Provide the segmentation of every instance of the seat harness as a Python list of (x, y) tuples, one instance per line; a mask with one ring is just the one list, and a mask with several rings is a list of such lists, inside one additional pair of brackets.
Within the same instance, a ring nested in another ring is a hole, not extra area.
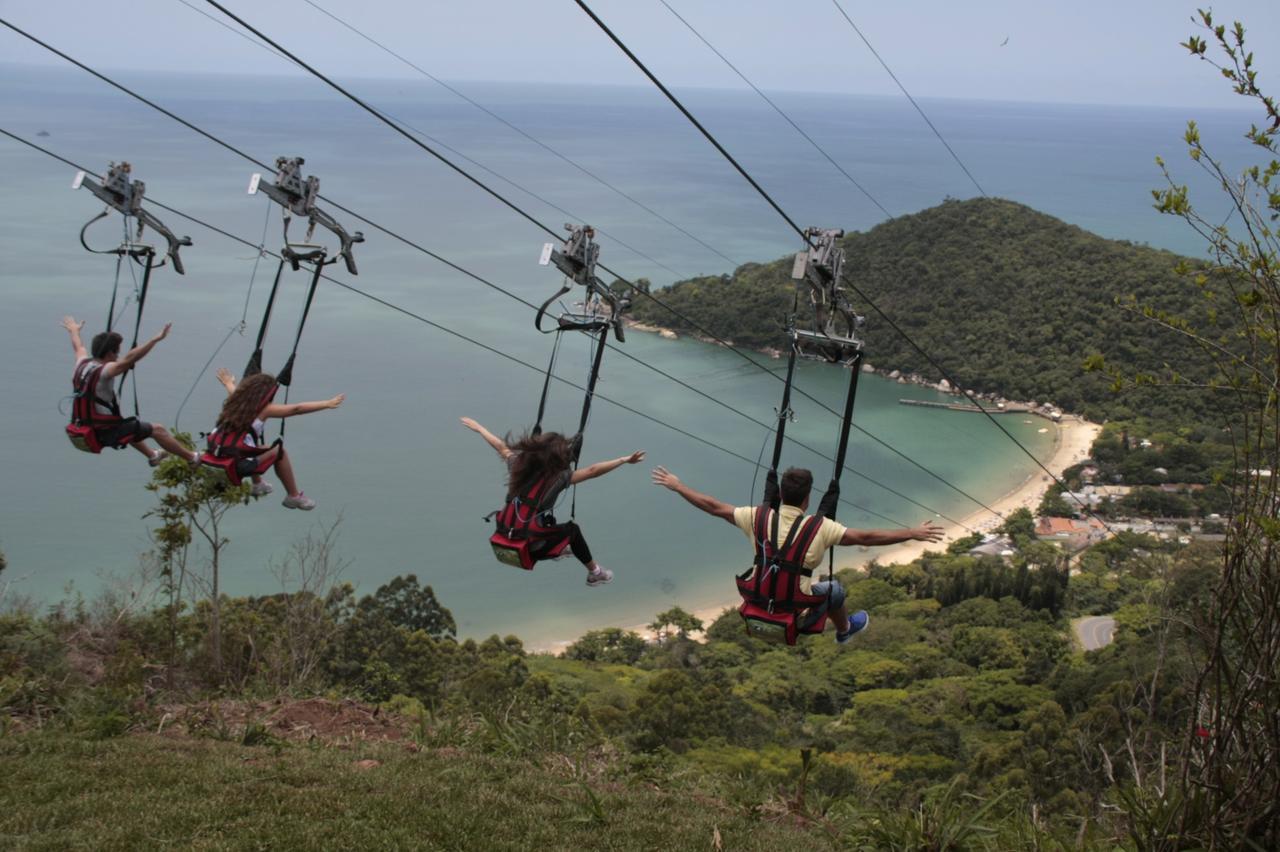
[[(577, 468), (609, 332), (620, 342), (625, 342), (623, 317), (630, 304), (629, 299), (615, 295), (594, 272), (600, 252), (591, 226), (565, 224), (569, 236), (560, 248), (551, 243), (544, 244), (539, 265), (555, 265), (566, 278), (561, 288), (540, 306), (535, 317), (535, 329), (555, 337), (539, 400), (533, 435), (541, 434), (553, 372), (563, 335), (567, 332), (586, 332), (591, 341), (590, 365), (577, 430), (570, 439), (571, 451), (570, 477)], [(502, 562), (531, 570), (536, 561), (558, 557), (569, 542), (561, 529), (549, 528), (544, 539), (559, 535), (561, 540), (535, 554), (530, 551), (528, 535), (511, 537), (510, 531), (521, 532), (521, 526), (503, 518), (523, 518), (520, 508), (534, 506), (530, 523), (568, 487), (571, 491), (570, 522), (576, 515), (576, 486), (565, 485), (549, 487), (540, 481), (533, 487), (547, 490), (543, 493), (509, 496), (506, 506), (498, 512), (498, 528), (490, 539), (495, 555)], [(554, 328), (543, 328), (543, 321), (551, 305), (571, 290), (576, 283), (586, 290), (580, 312), (566, 311), (560, 315)]]
[[(118, 402), (98, 399), (97, 389), (106, 365), (102, 362), (90, 358), (82, 361), (73, 372), (73, 398), (71, 419), (65, 430), (68, 438), (77, 449), (96, 454), (106, 447), (98, 435), (99, 430), (108, 429), (123, 422)], [(109, 446), (115, 449), (122, 448), (136, 440), (131, 434)], [(111, 412), (105, 414), (97, 410), (97, 405), (106, 405)]]
[[(828, 552), (827, 594), (814, 596), (799, 591), (799, 580), (813, 572), (803, 566), (804, 555), (816, 537), (824, 518), (835, 519), (863, 356), (863, 342), (854, 336), (863, 319), (852, 312), (841, 286), (844, 253), (838, 242), (843, 230), (811, 228), (806, 231), (806, 249), (797, 254), (791, 276), (798, 281), (796, 296), (787, 324), (788, 363), (770, 468), (767, 474), (762, 505), (757, 510), (753, 533), (756, 555), (752, 566), (736, 580), (743, 602), (739, 610), (749, 635), (769, 641), (795, 644), (800, 633), (821, 633), (825, 628), (834, 578), (834, 548)], [(850, 374), (832, 478), (813, 517), (796, 519), (782, 545), (777, 544), (781, 502), (778, 475), (787, 424), (794, 416), (790, 404), (797, 356), (806, 354), (847, 365)], [(814, 308), (814, 330), (798, 330), (796, 320), (802, 292)], [(805, 611), (826, 603), (819, 617), (804, 617)], [(765, 516), (773, 518), (766, 527)]]
[[(220, 425), (206, 436), (206, 448), (200, 459), (201, 463), (220, 469), (232, 486), (239, 486), (243, 480), (238, 463), (245, 459), (253, 459), (265, 454), (283, 442), (278, 438), (268, 446), (261, 446), (262, 436), (255, 433), (251, 424), (248, 428), (239, 430), (227, 429)], [(258, 408), (258, 415), (272, 403), (279, 386), (278, 382), (271, 386)], [(251, 474), (258, 475), (274, 464), (274, 458), (259, 465)]]

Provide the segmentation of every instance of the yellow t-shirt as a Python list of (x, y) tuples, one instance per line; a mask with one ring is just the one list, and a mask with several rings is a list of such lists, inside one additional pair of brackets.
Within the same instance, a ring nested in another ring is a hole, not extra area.
[[(816, 536), (804, 556), (803, 563), (806, 568), (818, 568), (827, 550), (838, 543), (843, 537), (848, 528), (830, 519), (824, 518)], [(758, 507), (750, 506), (734, 508), (734, 524), (750, 538), (754, 540), (754, 526)], [(779, 546), (783, 543), (794, 521), (803, 514), (803, 510), (796, 506), (783, 504), (780, 510), (779, 525)], [(801, 591), (806, 594), (810, 593), (811, 578), (801, 575), (799, 582)], [(769, 518), (765, 521), (770, 525), (773, 519)]]

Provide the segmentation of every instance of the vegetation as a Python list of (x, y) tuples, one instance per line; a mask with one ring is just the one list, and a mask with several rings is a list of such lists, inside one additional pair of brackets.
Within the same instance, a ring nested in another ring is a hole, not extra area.
[[(1092, 237), (1003, 201), (953, 202), (849, 239), (854, 256), (887, 288), (888, 270), (942, 283), (967, 251), (993, 272), (928, 297), (970, 315), (1035, 307), (1047, 318), (1120, 269), (1134, 302), (1040, 334), (1017, 368), (1040, 357), (1047, 371), (1001, 390), (1119, 416), (1095, 449), (1100, 475), (1133, 483), (1130, 510), (1223, 514), (1224, 544), (1184, 544), (1123, 532), (1071, 558), (1035, 538), (1030, 512), (1012, 512), (1000, 531), (1013, 542), (1014, 557), (969, 557), (966, 543), (909, 563), (840, 574), (852, 607), (870, 611), (873, 627), (844, 647), (823, 636), (790, 649), (751, 641), (731, 610), (708, 625), (676, 606), (653, 618), (654, 642), (617, 628), (587, 633), (560, 657), (528, 654), (515, 636), (458, 641), (452, 613), (414, 576), (398, 577), (363, 598), (337, 579), (336, 528), (313, 530), (276, 567), (281, 594), (233, 598), (218, 589), (221, 514), (246, 497), (170, 460), (155, 473), (157, 567), (150, 591), (66, 602), (41, 615), (0, 593), (0, 838), (7, 847), (419, 845), (453, 848), (773, 848), (791, 842), (855, 849), (1271, 849), (1280, 845), (1280, 571), (1276, 564), (1280, 468), (1280, 250), (1273, 227), (1280, 214), (1280, 110), (1258, 89), (1242, 28), (1217, 26), (1202, 12), (1208, 39), (1192, 36), (1185, 47), (1202, 59), (1216, 42), (1222, 75), (1267, 118), (1247, 135), (1270, 160), (1234, 179), (1211, 156), (1193, 124), (1186, 133), (1192, 161), (1218, 177), (1243, 231), (1205, 222), (1172, 176), (1155, 203), (1205, 234), (1211, 259), (1177, 264), (1192, 286), (1179, 288), (1158, 266), (1173, 257)], [(734, 291), (735, 298), (787, 299), (774, 264), (674, 288), (672, 299)], [(1079, 652), (1069, 638), (1072, 617), (1112, 613), (1116, 638), (1103, 650)], [(1202, 357), (1173, 373), (1151, 359), (1171, 337)], [(899, 307), (924, 336), (942, 331), (933, 312), (913, 311), (910, 293)], [(1048, 357), (1062, 347), (1093, 353), (1087, 375)], [(978, 359), (965, 367), (978, 390), (1004, 366)], [(1171, 427), (1163, 433), (1124, 412), (1137, 399)], [(1036, 300), (1010, 286), (1009, 264), (1021, 264)], [(951, 325), (935, 343), (971, 348)], [(1102, 395), (1101, 381), (1126, 391), (1121, 399)], [(727, 332), (745, 343), (757, 332), (746, 326)], [(1171, 478), (1196, 489), (1160, 489)]]
[[(1199, 308), (1198, 292), (1174, 271), (1179, 263), (1199, 265), (1194, 261), (1144, 246), (1105, 239), (1009, 200), (981, 198), (963, 201), (950, 200), (937, 207), (884, 222), (866, 233), (848, 233), (843, 242), (851, 281), (955, 376), (964, 388), (1018, 400), (1048, 401), (1097, 421), (1145, 419), (1154, 428), (1209, 422), (1214, 408), (1203, 394), (1142, 385), (1118, 396), (1109, 377), (1083, 370), (1088, 358), (1100, 356), (1153, 376), (1167, 373), (1165, 363), (1177, 363), (1184, 374), (1206, 381), (1211, 371), (1186, 342), (1172, 339), (1164, 330), (1115, 308), (1116, 300), (1132, 298), (1187, 315)], [(695, 278), (656, 292), (658, 298), (718, 337), (755, 349), (780, 346), (780, 327), (793, 302), (790, 257), (770, 263), (742, 265), (732, 276)], [(855, 307), (869, 315), (864, 330), (869, 362), (884, 369), (941, 379), (917, 351), (852, 293)], [(652, 300), (637, 297), (632, 313), (641, 321), (692, 333), (698, 332)]]
[[(529, 655), (515, 637), (457, 641), (449, 611), (413, 577), (400, 577), (358, 600), (343, 583), (311, 591), (221, 600), (223, 665), (208, 654), (210, 607), (202, 603), (173, 617), (167, 606), (135, 613), (120, 598), (69, 604), (45, 616), (19, 611), (0, 617), (0, 748), (10, 769), (0, 785), (0, 835), (25, 844), (35, 826), (53, 827), (52, 845), (84, 844), (110, 812), (140, 813), (139, 819), (118, 821), (100, 841), (130, 846), (143, 836), (196, 845), (258, 833), (283, 845), (319, 836), (405, 838), (411, 830), (446, 846), (478, 846), (484, 814), (501, 807), (511, 824), (492, 828), (495, 845), (521, 845), (527, 835), (554, 847), (704, 845), (717, 833), (734, 848), (774, 845), (791, 831), (820, 843), (883, 849), (890, 837), (954, 836), (957, 848), (1009, 848), (1036, 837), (1042, 844), (1113, 841), (1128, 828), (1113, 809), (1132, 774), (1123, 764), (1099, 773), (1102, 747), (1119, 762), (1133, 714), (1172, 737), (1186, 697), (1178, 689), (1180, 666), (1153, 644), (1152, 606), (1179, 612), (1180, 591), (1197, 585), (1173, 550), (1140, 536), (1109, 545), (1087, 568), (1096, 579), (1087, 600), (1064, 599), (1062, 566), (1036, 550), (1019, 515), (1007, 529), (1034, 556), (1005, 561), (935, 553), (911, 565), (875, 568), (870, 577), (844, 573), (851, 604), (871, 611), (874, 628), (848, 648), (823, 637), (790, 650), (751, 642), (731, 610), (706, 627), (678, 607), (655, 616), (660, 642), (615, 629), (587, 633), (561, 657)], [(1132, 612), (1113, 647), (1081, 657), (1066, 638), (1070, 615), (1099, 605)], [(326, 693), (362, 702), (320, 702), (354, 716), (334, 731), (295, 712)], [(334, 560), (332, 531), (318, 531), (293, 550), (299, 560)], [(413, 811), (404, 826), (380, 825), (385, 814)], [(1134, 680), (1149, 684), (1150, 693), (1135, 699)], [(223, 793), (187, 800), (212, 786)]]

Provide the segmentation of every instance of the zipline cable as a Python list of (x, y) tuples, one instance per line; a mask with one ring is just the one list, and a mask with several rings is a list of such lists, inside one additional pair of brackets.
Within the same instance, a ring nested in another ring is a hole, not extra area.
[(665, 0), (657, 0), (743, 81), (799, 134), (823, 157), (889, 219), (894, 218), (887, 208), (879, 201), (784, 111), (717, 48), (713, 45), (685, 18)]
[[(0, 23), (111, 86), (145, 104), (219, 146), (268, 171), (274, 170), (267, 164), (61, 51), (0, 17)], [(330, 198), (320, 195), (322, 200), (392, 238), (491, 288), (507, 294), (527, 305), (526, 301), (427, 248), (346, 207)], [(613, 275), (637, 293), (647, 298), (728, 349), (752, 366), (781, 381), (781, 377), (691, 318), (623, 278), (619, 273), (600, 263), (598, 267)], [(855, 423), (854, 428), (905, 461), (977, 505), (997, 515), (1001, 513)], [(466, 177), (547, 233), (558, 234), (429, 147), (395, 127), (412, 142)], [(384, 123), (391, 123), (375, 109), (347, 93), (335, 84), (328, 84), (342, 92)], [(835, 416), (841, 416), (834, 409), (801, 389), (797, 389), (797, 393)], [(255, 33), (286, 54), (277, 44), (249, 27)], [(309, 70), (306, 65), (289, 54), (292, 61)], [(327, 82), (327, 78), (311, 70), (314, 75)]]
[(982, 196), (987, 197), (986, 192), (941, 133), (888, 65), (853, 21), (837, 0), (832, 0), (832, 2), (845, 20), (897, 85), (908, 100), (937, 137)]
[[(583, 0), (574, 0), (577, 4), (619, 48), (668, 98), (751, 185), (808, 244), (808, 236), (726, 150), (620, 39), (590, 8)], [(869, 306), (946, 378), (959, 391), (963, 391), (963, 387), (949, 378), (949, 374), (908, 335), (863, 291), (845, 276), (842, 280), (862, 298), (867, 302)], [(994, 415), (975, 401), (974, 405), (981, 411), (1040, 468), (1047, 474), (1067, 493), (1071, 493), (1059, 476), (1048, 469), (1026, 446), (995, 420)], [(1110, 532), (1110, 526), (1077, 496), (1076, 501), (1084, 511), (1096, 519)]]
[[(548, 226), (432, 148), (408, 133), (385, 115), (314, 68), (265, 34), (214, 0), (205, 0), (260, 39), (291, 59), (296, 64), (322, 81), (414, 144), (464, 177), (536, 227), (558, 239), (560, 234)], [(697, 121), (661, 83), (644, 69), (650, 77), (704, 134), (735, 166), (748, 182), (760, 192), (801, 236), (807, 241), (806, 235), (749, 175)], [(601, 263), (599, 267), (625, 283), (635, 292), (642, 294), (688, 322), (694, 327), (702, 330), (701, 326), (686, 317), (657, 298), (628, 281), (620, 274)], [(900, 456), (946, 485), (989, 511), (1000, 514), (993, 509), (947, 481), (909, 457), (894, 448), (894, 453)], [(810, 399), (834, 415), (841, 416), (835, 410), (805, 393), (800, 394)], [(741, 357), (758, 366), (754, 360), (734, 347), (730, 347)], [(615, 41), (639, 64), (639, 60), (619, 41), (614, 37)], [(604, 26), (581, 1), (577, 1), (603, 28)], [(872, 438), (887, 448), (889, 445), (877, 438)], [(717, 336), (708, 332), (715, 340), (725, 343)], [(235, 150), (225, 143), (216, 140), (225, 147)], [(854, 426), (864, 434), (868, 434), (860, 427)], [(767, 373), (774, 375), (771, 371), (761, 367)], [(370, 222), (373, 227), (382, 228)], [(205, 135), (210, 135), (202, 131), (198, 131)], [(351, 213), (359, 218), (359, 214)]]
[[(678, 224), (553, 147), (424, 69), (399, 53), (359, 29), (352, 24), (312, 0), (302, 0), (307, 4), (426, 78), (434, 82), (487, 115), (574, 168), (593, 180), (669, 226), (735, 267), (742, 264), (734, 260)], [(599, 233), (617, 240), (602, 229), (597, 227)], [(580, 221), (586, 221), (581, 217), (565, 214)]]
[[(544, 369), (410, 310), (324, 273), (324, 279), (344, 289), (478, 347), (541, 374)], [(694, 433), (683, 429), (597, 392), (596, 397), (616, 407), (757, 467), (756, 461)], [(233, 241), (252, 248), (257, 248), (251, 241), (155, 199), (148, 199), (152, 204)], [(79, 170), (84, 170), (77, 164), (0, 126), (1, 134)], [(897, 520), (842, 498), (845, 504), (866, 514), (899, 526), (907, 526)], [(585, 393), (586, 387), (555, 375), (555, 380), (573, 389)], [(279, 259), (279, 254), (267, 250), (266, 255)]]

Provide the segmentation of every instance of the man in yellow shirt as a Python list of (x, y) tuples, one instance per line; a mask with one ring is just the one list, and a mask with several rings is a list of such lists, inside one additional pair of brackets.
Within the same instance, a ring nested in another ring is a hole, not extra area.
[[(804, 556), (803, 564), (808, 570), (818, 567), (826, 551), (834, 545), (884, 546), (913, 540), (935, 542), (942, 538), (943, 530), (927, 520), (918, 527), (892, 530), (860, 530), (848, 528), (826, 517)], [(829, 610), (836, 629), (836, 642), (843, 644), (867, 626), (868, 616), (864, 610), (849, 615), (845, 608), (845, 589), (835, 580), (811, 583), (809, 577), (801, 575), (799, 579), (801, 592), (814, 595), (828, 595), (827, 603), (813, 608), (803, 618), (811, 624)], [(736, 507), (691, 489), (663, 467), (657, 467), (652, 474), (652, 482), (675, 492), (696, 508), (735, 525), (753, 539), (756, 514), (761, 507)], [(797, 518), (803, 517), (808, 506), (813, 482), (812, 474), (808, 469), (790, 468), (781, 476), (780, 491), (779, 530), (788, 530)]]

